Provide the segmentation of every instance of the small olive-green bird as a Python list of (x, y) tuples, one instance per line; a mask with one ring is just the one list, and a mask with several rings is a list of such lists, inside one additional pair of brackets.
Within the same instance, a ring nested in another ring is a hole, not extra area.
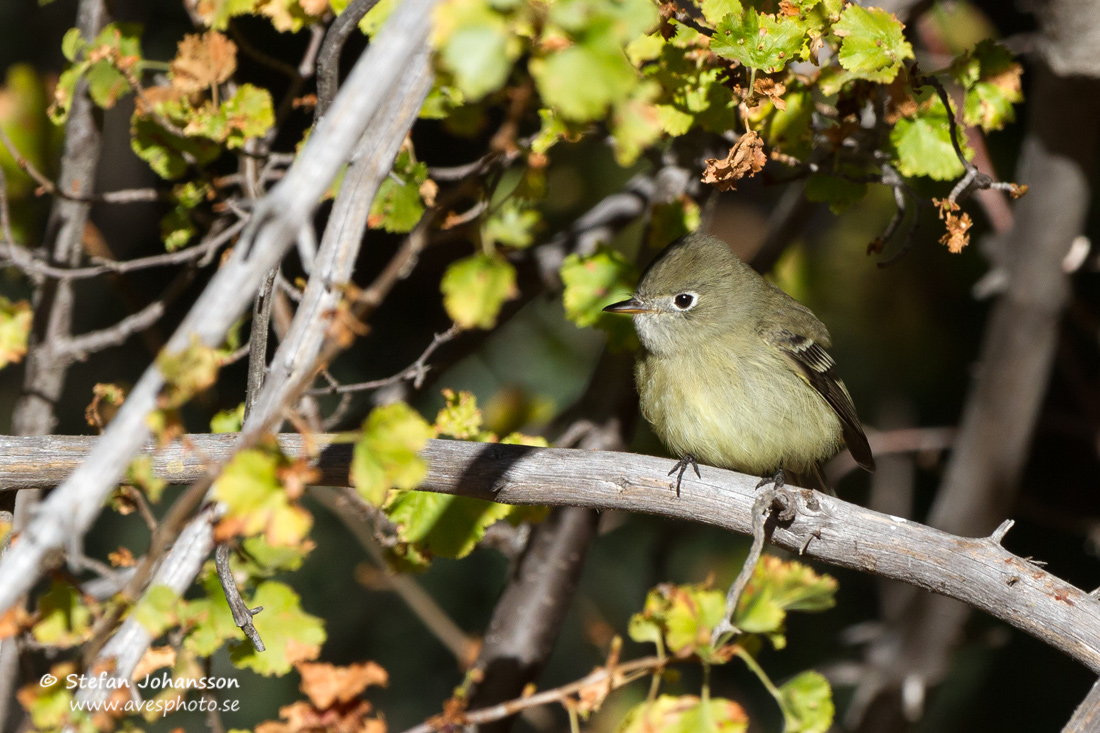
[(705, 234), (691, 234), (674, 243), (646, 270), (632, 298), (604, 308), (608, 312), (632, 315), (643, 348), (635, 368), (642, 413), (668, 448), (681, 458), (669, 475), (679, 469), (676, 488), (689, 464), (699, 474), (696, 461), (765, 477), (763, 482), (783, 482), (783, 471), (820, 478), (820, 464), (846, 445), (859, 466), (873, 472), (875, 462), (849, 393), (835, 372), (835, 363), (825, 350), (832, 344), (827, 329), (811, 311), (765, 279), (738, 258), (722, 240)]

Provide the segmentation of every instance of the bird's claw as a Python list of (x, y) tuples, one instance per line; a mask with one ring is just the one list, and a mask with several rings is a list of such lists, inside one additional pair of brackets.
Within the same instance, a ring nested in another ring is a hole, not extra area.
[(762, 477), (755, 487), (756, 491), (769, 484), (773, 484), (775, 489), (781, 489), (786, 485), (784, 470), (781, 467), (774, 475)]
[(677, 479), (675, 487), (677, 496), (680, 497), (680, 487), (683, 476), (688, 466), (692, 467), (698, 478), (701, 478), (698, 462), (692, 454), (687, 454), (682, 457), (679, 460), (667, 474), (669, 476), (678, 471)]

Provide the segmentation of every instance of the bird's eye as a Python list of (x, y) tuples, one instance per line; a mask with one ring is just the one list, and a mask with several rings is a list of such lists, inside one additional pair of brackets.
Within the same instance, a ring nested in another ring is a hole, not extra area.
[(681, 310), (688, 310), (695, 304), (696, 296), (691, 293), (680, 293), (674, 297), (674, 305)]

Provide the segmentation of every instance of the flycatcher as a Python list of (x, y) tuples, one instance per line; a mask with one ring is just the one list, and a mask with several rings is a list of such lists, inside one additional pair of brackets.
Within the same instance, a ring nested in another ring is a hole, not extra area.
[(645, 272), (632, 298), (604, 308), (608, 312), (632, 315), (642, 346), (635, 373), (643, 416), (651, 423), (657, 435), (680, 459), (669, 475), (679, 470), (676, 488), (689, 464), (699, 476), (698, 461), (764, 477), (764, 482), (783, 482), (785, 471), (820, 476), (819, 465), (846, 445), (856, 462), (867, 471), (874, 471), (874, 460), (850, 395), (836, 373), (834, 361), (825, 350), (832, 344), (827, 329), (810, 310), (770, 283), (734, 255), (726, 243), (712, 235), (690, 234), (671, 245)]

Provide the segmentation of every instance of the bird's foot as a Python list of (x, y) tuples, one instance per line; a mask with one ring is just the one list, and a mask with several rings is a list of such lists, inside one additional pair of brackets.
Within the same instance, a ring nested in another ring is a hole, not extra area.
[(779, 468), (773, 476), (768, 476), (762, 477), (755, 487), (756, 491), (769, 484), (773, 484), (776, 490), (781, 489), (786, 485), (785, 474), (782, 468)]
[(667, 475), (670, 476), (678, 471), (675, 489), (678, 497), (680, 496), (680, 487), (684, 473), (689, 466), (692, 467), (698, 478), (701, 478), (698, 463), (695, 457), (691, 453), (683, 455)]

